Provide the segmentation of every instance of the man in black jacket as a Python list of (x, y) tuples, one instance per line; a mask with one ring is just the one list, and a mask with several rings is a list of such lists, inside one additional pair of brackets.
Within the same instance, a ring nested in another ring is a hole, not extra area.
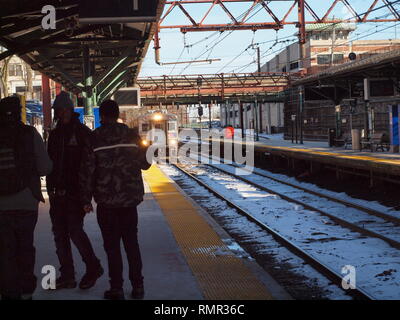
[(21, 121), (21, 105), (18, 97), (8, 97), (0, 101), (0, 293), (3, 299), (30, 300), (35, 289), (37, 280), (34, 274), (35, 257), (34, 232), (38, 217), (38, 203), (44, 201), (41, 191), (40, 176), (44, 176), (51, 172), (52, 164), (47, 154), (42, 138), (34, 127), (24, 125)]
[(94, 131), (92, 144), (85, 154), (85, 158), (82, 163), (80, 183), (86, 211), (90, 212), (92, 195), (97, 203), (97, 216), (104, 242), (104, 246), (108, 259), (111, 289), (104, 293), (105, 299), (119, 300), (124, 299), (122, 269), (123, 270), (120, 243), (122, 239), (124, 245), (129, 265), (129, 278), (133, 287), (132, 298), (141, 300), (144, 296), (142, 269), (142, 263), (137, 234), (138, 217), (137, 206), (143, 200), (144, 190), (141, 172), (142, 169), (147, 170), (150, 166), (146, 159), (146, 148), (141, 146), (140, 137), (131, 129), (125, 125), (117, 122), (119, 115), (119, 108), (116, 102), (109, 100), (103, 102), (100, 107), (100, 113), (102, 126)]
[(94, 286), (98, 278), (103, 274), (103, 270), (95, 254), (89, 239), (83, 228), (85, 214), (79, 190), (79, 171), (83, 150), (90, 142), (91, 130), (79, 122), (78, 114), (73, 111), (73, 103), (66, 92), (61, 92), (55, 99), (53, 107), (58, 121), (57, 126), (50, 134), (48, 144), (48, 151), (54, 165), (53, 171), (47, 178), (47, 188), (50, 200), (50, 214), (53, 226), (53, 230), (57, 253), (61, 267), (60, 269), (61, 275), (57, 280), (56, 285), (57, 289), (76, 287), (75, 275), (71, 245), (71, 239), (77, 248), (86, 266), (86, 272), (78, 286), (82, 289), (88, 289)]

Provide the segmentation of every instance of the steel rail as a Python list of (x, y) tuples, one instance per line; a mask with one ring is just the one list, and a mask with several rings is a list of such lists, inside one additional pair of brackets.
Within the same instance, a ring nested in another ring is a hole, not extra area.
[(235, 178), (251, 185), (257, 188), (266, 192), (274, 194), (278, 196), (287, 201), (295, 203), (302, 206), (307, 209), (313, 211), (317, 212), (329, 218), (334, 221), (340, 225), (349, 229), (367, 236), (372, 237), (378, 238), (386, 242), (391, 246), (395, 248), (400, 250), (400, 242), (377, 233), (368, 229), (355, 225), (355, 224), (338, 217), (320, 209), (310, 205), (302, 201), (294, 199), (282, 193), (278, 192), (245, 178), (242, 176), (235, 175), (235, 174), (211, 164), (203, 164), (226, 174), (230, 175)]
[[(321, 193), (317, 191), (311, 190), (295, 184), (270, 176), (270, 175), (258, 172), (252, 172), (252, 173), (272, 180), (274, 181), (303, 191), (335, 202), (342, 204), (346, 206), (354, 208), (358, 210), (363, 211), (369, 214), (383, 219), (391, 222), (395, 224), (400, 227), (400, 218), (395, 217), (385, 213), (357, 204), (353, 202), (333, 197), (326, 194)], [(245, 171), (251, 172), (250, 170), (239, 166), (235, 164), (227, 164), (233, 167), (238, 168)]]
[[(220, 193), (208, 185), (180, 166), (173, 164), (174, 167), (195, 181), (214, 195), (227, 203), (231, 207), (238, 211), (241, 214), (270, 234), (280, 243), (290, 250), (293, 253), (301, 258), (334, 283), (340, 288), (342, 283), (343, 276), (335, 271), (311, 254), (302, 249), (294, 243), (258, 219), (253, 216), (245, 210), (228, 199)], [(355, 288), (348, 292), (353, 297), (370, 300), (376, 300), (373, 296), (361, 288)]]

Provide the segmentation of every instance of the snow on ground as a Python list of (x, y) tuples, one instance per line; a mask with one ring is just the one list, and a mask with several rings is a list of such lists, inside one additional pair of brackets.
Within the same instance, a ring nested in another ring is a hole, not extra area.
[[(373, 216), (363, 211), (353, 208), (344, 205), (306, 192), (302, 190), (286, 185), (256, 174), (252, 174), (245, 177), (248, 180), (281, 194), (290, 194), (291, 198), (313, 207), (327, 212), (332, 215), (361, 227), (380, 234), (386, 237), (400, 242), (400, 227), (381, 218)], [(233, 174), (235, 173), (236, 167), (225, 164), (220, 164), (215, 166)]]
[(400, 218), (400, 212), (392, 208), (382, 205), (376, 201), (372, 201), (361, 199), (357, 199), (350, 196), (343, 192), (336, 192), (324, 189), (319, 187), (314, 184), (305, 182), (299, 182), (296, 178), (287, 176), (283, 174), (272, 173), (268, 171), (256, 168), (254, 168), (254, 173), (262, 173), (267, 174), (272, 177), (297, 185), (304, 188), (324, 194), (332, 197), (357, 204), (386, 214), (391, 215), (395, 217)]
[[(257, 168), (247, 168), (255, 173), (265, 174), (269, 176), (294, 185), (332, 197), (340, 200), (347, 201), (368, 208), (390, 215), (397, 218), (400, 218), (400, 211), (394, 209), (390, 207), (385, 206), (376, 201), (372, 201), (361, 199), (354, 198), (348, 195), (344, 192), (336, 192), (321, 188), (316, 185), (311, 183), (298, 181), (296, 178), (292, 177), (282, 174), (273, 173), (269, 171)], [(208, 158), (202, 157), (202, 163), (209, 163)], [(227, 169), (225, 168), (230, 165), (224, 165), (222, 168)], [(221, 159), (218, 160), (221, 161)]]
[[(391, 247), (385, 242), (379, 239), (363, 237), (359, 234), (337, 225), (328, 218), (282, 199), (277, 196), (258, 189), (229, 175), (220, 172), (201, 165), (192, 168), (196, 173), (197, 177), (208, 185), (251, 214), (325, 263), (333, 268), (339, 274), (344, 266), (351, 265), (355, 267), (357, 272), (357, 285), (379, 299), (400, 299), (400, 294), (400, 266), (400, 251)], [(289, 193), (289, 189), (280, 191)]]
[(245, 217), (239, 214), (235, 210), (231, 208), (223, 201), (214, 196), (204, 188), (200, 186), (194, 181), (176, 169), (170, 166), (165, 165), (160, 168), (174, 180), (184, 181), (185, 186), (185, 190), (191, 196), (199, 197), (204, 199), (203, 201), (196, 199), (204, 208), (216, 213), (219, 217), (223, 217), (225, 222), (225, 226), (230, 231), (241, 234), (246, 236), (247, 242), (256, 243), (257, 247), (257, 252), (261, 254), (266, 253), (272, 256), (281, 264), (290, 264), (292, 267), (291, 271), (300, 275), (306, 279), (306, 283), (322, 288), (328, 299), (341, 299), (339, 300), (352, 299), (344, 291), (340, 289), (329, 280), (323, 276), (309, 265), (304, 263), (304, 261), (279, 244), (274, 238), (263, 230), (258, 226), (251, 222)]

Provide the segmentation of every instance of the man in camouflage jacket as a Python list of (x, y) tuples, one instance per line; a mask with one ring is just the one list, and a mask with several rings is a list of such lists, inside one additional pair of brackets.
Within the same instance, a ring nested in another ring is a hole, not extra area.
[(92, 210), (91, 203), (92, 195), (97, 204), (97, 216), (104, 242), (104, 247), (108, 257), (109, 271), (111, 289), (105, 292), (104, 297), (108, 299), (124, 299), (123, 289), (122, 264), (120, 242), (123, 241), (129, 264), (129, 277), (133, 287), (132, 296), (138, 299), (143, 298), (144, 294), (141, 258), (137, 235), (137, 228), (138, 220), (137, 205), (142, 203), (144, 192), (141, 170), (147, 170), (150, 166), (146, 159), (146, 148), (142, 147), (140, 139), (134, 131), (124, 124), (118, 123), (119, 113), (119, 108), (116, 102), (109, 100), (103, 102), (99, 108), (102, 126), (94, 131), (92, 138), (92, 147), (86, 151), (80, 172), (80, 188), (87, 212)]

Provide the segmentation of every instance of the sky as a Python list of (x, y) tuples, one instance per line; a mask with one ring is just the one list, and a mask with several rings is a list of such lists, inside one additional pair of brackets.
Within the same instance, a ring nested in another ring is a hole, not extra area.
[[(140, 77), (187, 74), (207, 74), (239, 72), (253, 72), (257, 71), (256, 52), (250, 45), (260, 43), (262, 65), (288, 45), (297, 41), (295, 34), (298, 30), (292, 25), (288, 25), (277, 32), (273, 30), (242, 31), (208, 32), (189, 32), (184, 35), (177, 29), (162, 29), (160, 35), (160, 59), (162, 63), (210, 59), (222, 59), (211, 63), (200, 63), (160, 66), (155, 63), (154, 50), (152, 41), (142, 67)], [(362, 23), (357, 25), (357, 30), (353, 32), (351, 40), (364, 39), (396, 39), (400, 37), (400, 22), (388, 22), (386, 23)], [(176, 7), (165, 20), (162, 25), (190, 24), (190, 20)], [(204, 23), (229, 23), (230, 19), (220, 7), (216, 6)], [(288, 10), (293, 1), (270, 1), (269, 8), (281, 19)], [(273, 20), (261, 5), (257, 5), (247, 22), (269, 22)], [(334, 0), (307, 0), (307, 2), (320, 17), (326, 12)], [(185, 6), (186, 10), (197, 20), (201, 18), (210, 6), (209, 4), (194, 4)], [(252, 1), (248, 3), (226, 3), (225, 5), (235, 17), (240, 17), (250, 6)], [(369, 9), (374, 0), (347, 0), (360, 15)], [(330, 17), (345, 19), (351, 18), (352, 14), (341, 4), (331, 12)], [(370, 14), (369, 18), (382, 17), (392, 18), (388, 9), (384, 8), (375, 11)], [(297, 12), (296, 7), (286, 21), (297, 21)], [(400, 12), (400, 0), (391, 0), (396, 9)], [(306, 12), (306, 21), (312, 20), (310, 14)], [(383, 5), (383, 0), (379, 0), (376, 9)], [(165, 5), (164, 13), (168, 9), (169, 5)]]

